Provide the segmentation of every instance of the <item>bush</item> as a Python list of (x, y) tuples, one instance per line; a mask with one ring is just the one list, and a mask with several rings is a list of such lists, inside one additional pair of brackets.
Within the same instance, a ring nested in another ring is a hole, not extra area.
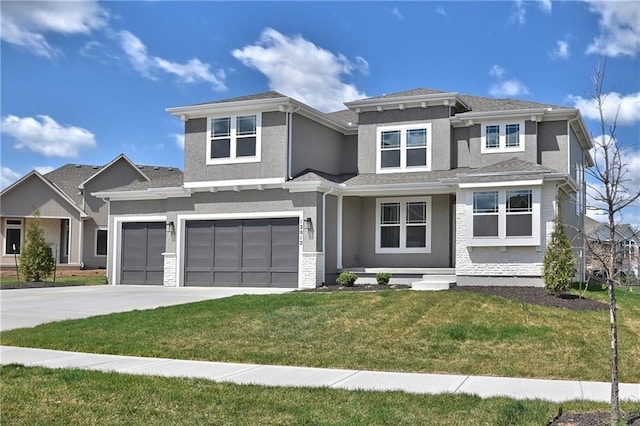
[(25, 243), (22, 245), (19, 260), (19, 270), (25, 281), (40, 281), (50, 275), (53, 271), (55, 267), (55, 261), (53, 257), (51, 249), (44, 239), (44, 230), (41, 225), (37, 211), (35, 217), (27, 222)]
[(342, 286), (349, 287), (353, 286), (358, 277), (355, 273), (344, 271), (338, 277), (336, 281)]
[(575, 262), (572, 248), (569, 240), (565, 233), (563, 224), (556, 218), (555, 228), (551, 236), (551, 240), (545, 252), (543, 263), (543, 279), (545, 287), (548, 292), (558, 296), (569, 289), (573, 279)]
[(379, 272), (376, 274), (376, 278), (377, 284), (382, 285), (387, 285), (389, 282), (392, 275), (391, 273), (387, 272)]

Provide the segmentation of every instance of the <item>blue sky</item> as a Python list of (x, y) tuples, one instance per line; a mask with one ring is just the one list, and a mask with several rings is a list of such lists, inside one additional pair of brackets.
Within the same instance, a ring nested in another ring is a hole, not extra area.
[[(136, 163), (183, 167), (183, 124), (163, 109), (275, 89), (324, 111), (341, 109), (344, 101), (421, 87), (485, 96), (508, 97), (580, 108), (594, 137), (600, 134), (588, 96), (593, 92), (591, 77), (599, 58), (608, 60), (605, 90), (608, 94), (607, 114), (620, 108), (617, 140), (630, 149), (624, 150), (635, 188), (640, 185), (640, 119), (640, 2), (542, 1), (461, 2), (94, 2), (1, 2), (1, 187), (5, 187), (33, 169), (45, 172), (67, 163), (104, 164), (123, 152)], [(625, 220), (640, 225), (640, 209), (636, 206), (626, 213)]]

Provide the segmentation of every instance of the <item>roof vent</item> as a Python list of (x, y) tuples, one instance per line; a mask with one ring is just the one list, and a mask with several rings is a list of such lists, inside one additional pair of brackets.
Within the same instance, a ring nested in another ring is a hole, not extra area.
[(170, 167), (169, 166), (168, 171), (173, 171), (173, 169), (174, 168)]
[(81, 165), (80, 164), (76, 164), (75, 167), (77, 168), (81, 168)]
[(155, 165), (154, 170), (159, 170), (160, 169), (157, 165), (156, 167)]
[(141, 165), (136, 166), (140, 169), (144, 169), (144, 167), (145, 166)]
[(94, 169), (98, 169), (100, 167), (95, 165), (91, 167)]

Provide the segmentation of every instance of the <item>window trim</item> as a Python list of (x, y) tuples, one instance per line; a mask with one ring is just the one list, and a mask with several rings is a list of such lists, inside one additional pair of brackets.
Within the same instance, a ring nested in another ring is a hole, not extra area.
[[(108, 255), (108, 240), (109, 236), (107, 227), (99, 227), (95, 229), (94, 236), (94, 257), (101, 258), (107, 257)], [(107, 235), (106, 236), (106, 252), (104, 255), (98, 254), (98, 233), (101, 231), (105, 231)]]
[[(3, 237), (4, 241), (3, 248), (3, 256), (13, 256), (15, 253), (7, 253), (7, 229), (18, 229), (20, 232), (20, 246), (22, 246), (24, 242), (24, 231), (25, 223), (24, 219), (20, 218), (5, 218), (3, 223), (4, 227)], [(9, 224), (8, 221), (20, 221), (20, 224)], [(21, 253), (16, 253), (17, 257)], [(20, 248), (17, 249), (20, 250)]]
[[(380, 198), (376, 198), (375, 233), (375, 254), (420, 254), (431, 253), (432, 204), (431, 197), (425, 197)], [(412, 224), (408, 224), (406, 215), (407, 204), (413, 202), (425, 202), (425, 224), (426, 228), (425, 243), (425, 247), (406, 247), (406, 228)], [(382, 205), (390, 203), (400, 203), (400, 248), (395, 248), (381, 247), (381, 227)]]
[[(465, 200), (466, 202), (466, 242), (468, 247), (497, 246), (540, 246), (541, 236), (541, 187), (529, 186), (510, 186), (508, 187), (494, 187), (474, 188), (466, 192)], [(506, 235), (507, 220), (506, 199), (506, 192), (516, 190), (531, 190), (532, 203), (531, 207), (532, 223), (532, 236), (516, 236), (510, 237)], [(487, 191), (498, 191), (498, 237), (475, 237), (473, 234), (473, 221), (474, 217), (473, 200), (473, 194), (476, 192), (483, 192)]]
[[(376, 173), (391, 173), (414, 172), (431, 171), (432, 159), (432, 123), (420, 123), (397, 125), (376, 127)], [(417, 130), (422, 129), (426, 130), (426, 166), (407, 166), (407, 151), (412, 148), (407, 148), (407, 134), (409, 130)], [(382, 133), (389, 131), (400, 131), (400, 166), (391, 168), (382, 168)]]
[[(230, 164), (247, 163), (261, 162), (261, 143), (262, 115), (261, 111), (252, 113), (223, 114), (207, 116), (206, 145), (206, 165)], [(236, 156), (237, 148), (237, 118), (246, 116), (256, 116), (256, 152), (255, 156), (239, 157)], [(212, 120), (221, 118), (229, 118), (231, 122), (230, 125), (230, 156), (223, 158), (211, 158), (212, 143), (213, 135)]]
[[(504, 120), (502, 121), (496, 121), (480, 123), (481, 127), (481, 154), (498, 153), (521, 152), (525, 150), (525, 121), (521, 120)], [(498, 147), (492, 147), (490, 148), (486, 146), (486, 129), (490, 126), (499, 126), (499, 143)], [(519, 135), (518, 140), (520, 144), (516, 147), (507, 147), (507, 140), (506, 129), (508, 125), (515, 125), (519, 125)]]

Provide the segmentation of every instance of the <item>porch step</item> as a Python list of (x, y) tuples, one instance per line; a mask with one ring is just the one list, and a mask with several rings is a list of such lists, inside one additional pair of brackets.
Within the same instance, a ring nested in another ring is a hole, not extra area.
[(447, 290), (456, 285), (456, 279), (455, 275), (449, 275), (451, 274), (443, 275), (431, 274), (423, 275), (422, 280), (413, 282), (412, 285), (412, 290), (423, 291), (434, 291)]
[(452, 277), (455, 285), (455, 268), (378, 268), (380, 267), (370, 268), (365, 268), (346, 268), (343, 270), (355, 273), (359, 277), (354, 284), (376, 284), (376, 274), (379, 272), (388, 272), (392, 274), (389, 284), (396, 284), (413, 285), (414, 283), (423, 281), (426, 277), (441, 276)]

